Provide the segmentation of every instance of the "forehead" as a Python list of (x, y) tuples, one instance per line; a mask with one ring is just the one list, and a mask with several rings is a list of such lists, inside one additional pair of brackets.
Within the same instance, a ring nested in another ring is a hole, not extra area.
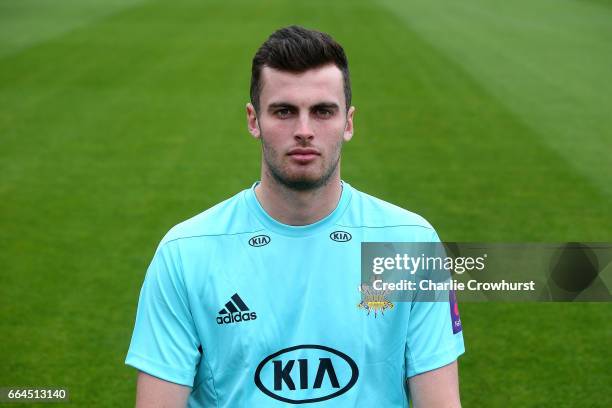
[(260, 96), (261, 105), (265, 108), (268, 104), (282, 102), (290, 103), (300, 106), (306, 106), (324, 102), (335, 102), (340, 106), (344, 106), (344, 93), (342, 72), (335, 65), (331, 64), (298, 73), (283, 71), (264, 66), (262, 70), (262, 90)]

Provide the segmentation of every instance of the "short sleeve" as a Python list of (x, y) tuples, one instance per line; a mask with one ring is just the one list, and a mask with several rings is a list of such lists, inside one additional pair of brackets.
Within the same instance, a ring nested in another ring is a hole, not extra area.
[(158, 249), (149, 267), (140, 293), (134, 330), (125, 363), (155, 377), (182, 385), (192, 386), (200, 356), (199, 347), (200, 345), (191, 313), (178, 255), (173, 255), (168, 244), (162, 244)]
[[(409, 377), (442, 367), (455, 361), (459, 356), (465, 352), (462, 329), (455, 293), (451, 291), (441, 294), (446, 301), (414, 301), (411, 306), (407, 333), (405, 357), (406, 361), (406, 376)], [(439, 242), (438, 235), (434, 232), (429, 242)]]

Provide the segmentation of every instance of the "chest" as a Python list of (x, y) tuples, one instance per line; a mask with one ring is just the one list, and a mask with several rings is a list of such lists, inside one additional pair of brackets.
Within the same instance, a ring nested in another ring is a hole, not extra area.
[[(358, 365), (383, 361), (403, 352), (408, 317), (406, 305), (381, 302), (366, 308), (359, 290), (361, 282), (361, 239), (345, 232), (331, 231), (325, 238), (297, 239), (264, 234), (228, 239), (189, 255), (183, 262), (190, 283), (188, 288), (190, 307), (208, 363), (219, 370), (252, 371), (267, 357), (279, 351), (303, 345), (312, 345), (333, 349), (341, 354), (331, 354), (330, 360), (342, 364), (337, 355), (346, 355)], [(309, 370), (299, 358), (321, 362), (322, 349), (311, 348), (299, 351), (292, 359), (302, 371)]]

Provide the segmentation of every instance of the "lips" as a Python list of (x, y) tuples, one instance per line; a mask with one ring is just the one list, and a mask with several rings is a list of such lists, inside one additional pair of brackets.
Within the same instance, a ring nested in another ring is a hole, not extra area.
[(294, 148), (289, 151), (288, 154), (292, 159), (300, 163), (305, 164), (314, 160), (317, 156), (321, 156), (318, 150), (313, 148)]

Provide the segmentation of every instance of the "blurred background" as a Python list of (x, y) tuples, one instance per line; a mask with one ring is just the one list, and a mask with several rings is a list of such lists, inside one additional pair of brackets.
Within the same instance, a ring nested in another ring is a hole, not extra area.
[[(345, 146), (342, 177), (356, 188), (424, 215), (446, 241), (545, 242), (612, 240), (612, 2), (608, 0), (517, 0), (509, 2), (431, 0), (391, 1), (287, 1), (0, 0), (0, 386), (56, 386), (70, 389), (71, 406), (131, 406), (134, 400), (136, 371), (123, 365), (133, 326), (139, 290), (157, 244), (168, 228), (251, 185), (259, 176), (259, 144), (247, 134), (245, 118), (252, 55), (273, 30), (293, 23), (331, 33), (345, 48), (350, 61), (355, 107), (355, 138)], [(612, 407), (612, 304), (531, 303), (521, 304), (460, 304), (467, 352), (459, 361), (463, 407)]]

